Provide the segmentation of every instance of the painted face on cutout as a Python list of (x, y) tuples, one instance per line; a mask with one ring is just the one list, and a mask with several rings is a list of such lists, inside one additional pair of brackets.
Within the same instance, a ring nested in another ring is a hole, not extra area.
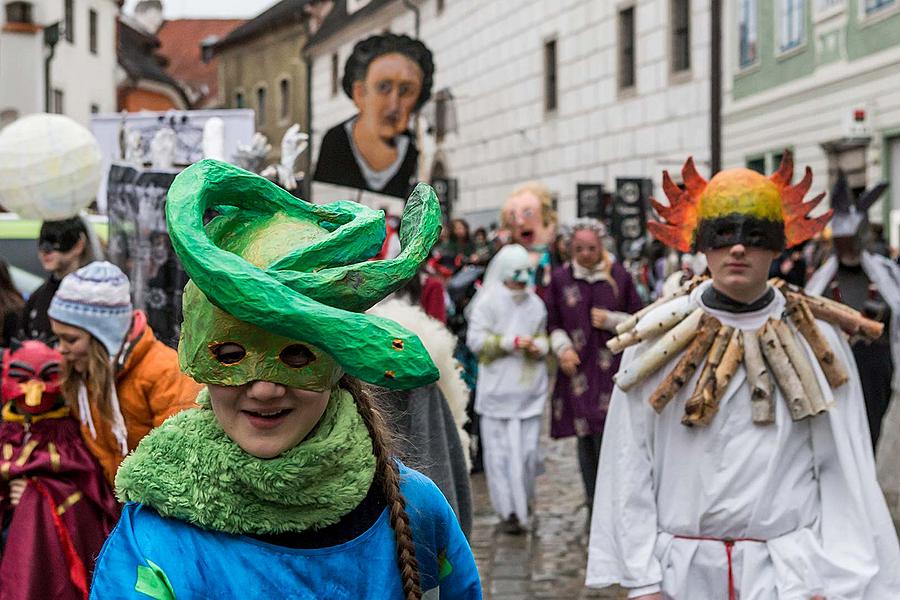
[(5, 350), (3, 354), (2, 387), (2, 395), (3, 403), (14, 401), (17, 413), (36, 415), (47, 412), (55, 407), (60, 399), (60, 353), (39, 341), (27, 341)]
[(502, 212), (503, 220), (511, 235), (511, 241), (519, 244), (529, 250), (550, 244), (553, 240), (555, 233), (553, 223), (545, 223), (544, 210), (540, 199), (531, 191), (524, 191), (508, 198), (503, 207)]
[(397, 52), (381, 55), (369, 64), (364, 80), (353, 82), (353, 101), (359, 111), (360, 124), (385, 141), (391, 140), (405, 131), (408, 127), (409, 119), (421, 94), (423, 75), (422, 70), (416, 62), (402, 54)]

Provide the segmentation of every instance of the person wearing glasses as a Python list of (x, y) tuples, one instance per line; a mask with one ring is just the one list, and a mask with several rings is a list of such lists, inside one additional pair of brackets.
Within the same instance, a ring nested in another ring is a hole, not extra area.
[(96, 259), (94, 258), (85, 223), (81, 218), (76, 216), (68, 219), (55, 221), (46, 221), (42, 224), (38, 241), (38, 256), (44, 270), (50, 274), (46, 282), (33, 292), (26, 302), (22, 327), (23, 337), (27, 339), (50, 338), (53, 334), (47, 314), (51, 301), (64, 277)]

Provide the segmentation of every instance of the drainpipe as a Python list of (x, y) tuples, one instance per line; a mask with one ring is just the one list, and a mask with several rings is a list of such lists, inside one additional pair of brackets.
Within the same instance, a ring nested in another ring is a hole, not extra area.
[(414, 13), (414, 29), (415, 33), (414, 37), (419, 40), (420, 34), (420, 12), (418, 6), (411, 1), (413, 0), (403, 0), (403, 3), (406, 7), (408, 9)]
[(722, 0), (711, 0), (711, 47), (710, 52), (711, 56), (710, 67), (710, 155), (711, 171), (710, 176), (715, 175), (721, 168), (722, 141), (721, 128), (722, 80), (722, 60), (721, 56), (722, 48)]
[(45, 104), (44, 111), (48, 113), (51, 112), (51, 100), (52, 94), (51, 85), (50, 66), (55, 54), (55, 48), (60, 38), (60, 32), (59, 21), (44, 28), (43, 32), (44, 36), (44, 44), (49, 47), (49, 53), (45, 59), (44, 70), (45, 100)]

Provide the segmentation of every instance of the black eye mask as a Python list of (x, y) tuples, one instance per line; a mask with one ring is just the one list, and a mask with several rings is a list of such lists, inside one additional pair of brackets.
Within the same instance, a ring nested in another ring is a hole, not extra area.
[(732, 214), (716, 218), (701, 221), (695, 233), (694, 242), (695, 251), (704, 251), (728, 247), (739, 244), (749, 247), (765, 248), (779, 252), (785, 249), (784, 222), (757, 218), (739, 214)]

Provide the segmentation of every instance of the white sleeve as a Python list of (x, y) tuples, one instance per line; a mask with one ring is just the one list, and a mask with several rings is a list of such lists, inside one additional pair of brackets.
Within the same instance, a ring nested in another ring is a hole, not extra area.
[(482, 350), (490, 337), (498, 335), (491, 328), (492, 316), (492, 303), (490, 298), (482, 297), (474, 307), (472, 311), (468, 316), (469, 321), (466, 338), (466, 343), (473, 353), (479, 354)]
[[(652, 410), (640, 393), (627, 394), (615, 386), (605, 426), (594, 501), (586, 579), (586, 585), (590, 587), (605, 587), (616, 583), (628, 588), (647, 589), (649, 594), (658, 591), (662, 578), (661, 566), (654, 553), (658, 534), (656, 497), (653, 483), (652, 436)], [(625, 351), (621, 364), (626, 365), (635, 358), (634, 347)]]

